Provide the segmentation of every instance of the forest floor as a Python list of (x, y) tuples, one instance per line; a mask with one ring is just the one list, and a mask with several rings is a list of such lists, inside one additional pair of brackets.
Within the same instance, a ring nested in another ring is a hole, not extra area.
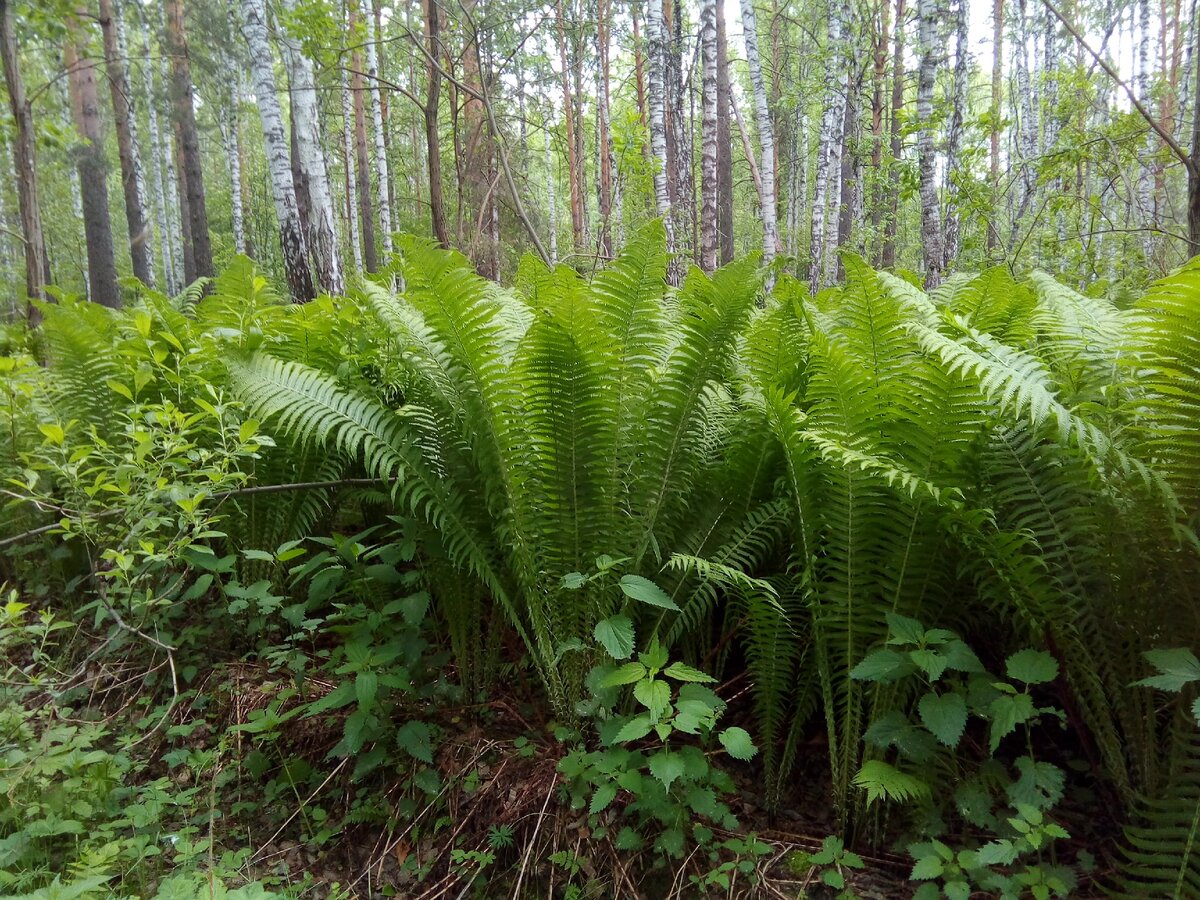
[[(400, 897), (424, 900), (476, 896), (684, 897), (715, 896), (788, 899), (814, 897), (898, 898), (912, 895), (911, 861), (900, 853), (859, 850), (865, 869), (843, 868), (848, 894), (821, 884), (821, 868), (806, 861), (838, 827), (829, 799), (828, 763), (823, 742), (815, 739), (802, 748), (784, 803), (772, 815), (765, 807), (758, 770), (737, 773), (737, 793), (730, 804), (742, 828), (736, 832), (715, 828), (715, 841), (757, 839), (752, 868), (732, 869), (729, 889), (704, 890), (694, 881), (711, 871), (716, 859), (697, 847), (681, 861), (647, 867), (648, 852), (638, 856), (616, 848), (611, 834), (599, 838), (590, 831), (586, 811), (570, 809), (561, 796), (558, 764), (565, 751), (544, 711), (529, 702), (526, 685), (502, 684), (487, 703), (455, 707), (422, 707), (418, 714), (441, 730), (432, 761), (442, 787), (422, 806), (405, 805), (413, 782), (401, 776), (358, 783), (351, 778), (352, 757), (333, 762), (328, 754), (341, 737), (344, 715), (292, 719), (278, 726), (273, 743), (280, 758), (297, 759), (328, 773), (315, 790), (298, 792), (283, 815), (278, 804), (259, 804), (253, 816), (238, 816), (239, 834), (220, 837), (223, 848), (247, 851), (244, 877), (276, 885), (305, 885), (304, 895), (318, 897)], [(176, 704), (167, 732), (186, 733), (195, 751), (213, 746), (222, 734), (237, 733), (227, 765), (243, 769), (250, 749), (238, 732), (274, 703), (277, 716), (287, 712), (289, 687), (263, 665), (233, 662), (218, 665), (198, 680), (194, 695), (207, 702)], [(195, 776), (184, 767), (168, 770), (165, 739), (144, 749), (154, 761), (147, 774), (167, 774), (183, 787)], [(387, 808), (409, 810), (386, 828), (375, 822), (354, 824), (355, 809), (381, 801)], [(723, 686), (734, 719), (749, 716), (748, 692), (736, 684)], [(318, 846), (311, 839), (313, 810), (325, 821), (345, 823)], [(241, 770), (231, 780), (233, 796), (254, 795), (255, 776)], [(1093, 834), (1104, 823), (1077, 821), (1072, 834)], [(308, 681), (307, 689), (328, 692), (335, 686)], [(512, 835), (506, 847), (495, 844), (497, 831)], [(1101, 896), (1082, 884), (1076, 896)], [(570, 884), (583, 886), (579, 894), (563, 893)]]

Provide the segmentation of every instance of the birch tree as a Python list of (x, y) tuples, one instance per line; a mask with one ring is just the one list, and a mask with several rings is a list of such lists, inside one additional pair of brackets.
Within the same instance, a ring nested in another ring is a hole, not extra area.
[(137, 117), (135, 113), (128, 70), (128, 56), (120, 0), (99, 0), (100, 19), (121, 171), (123, 193), (133, 275), (148, 286), (154, 285), (148, 218), (146, 212), (145, 183), (137, 143)]
[(285, 130), (273, 72), (273, 56), (268, 38), (264, 0), (240, 0), (242, 33), (249, 50), (254, 91), (261, 120), (273, 198), (280, 229), (281, 246), (286, 279), (293, 298), (301, 302), (311, 300), (315, 295), (304, 232), (301, 224), (289, 156), (289, 141)]
[(342, 148), (344, 160), (346, 203), (346, 217), (349, 246), (355, 272), (361, 271), (363, 263), (361, 239), (359, 229), (356, 183), (357, 178), (353, 130), (352, 102), (348, 76), (343, 68), (341, 75)]
[(673, 214), (669, 190), (666, 115), (665, 35), (663, 17), (662, 0), (649, 0), (646, 17), (648, 72), (647, 101), (651, 148), (654, 167), (653, 177), (656, 212), (664, 221), (668, 254), (674, 254), (676, 245)]
[[(838, 65), (839, 76), (832, 85), (826, 100), (818, 138), (817, 159), (815, 172), (809, 274), (810, 289), (814, 293), (824, 285), (829, 251), (827, 232), (830, 199), (836, 192), (835, 180), (840, 173), (838, 129), (842, 126), (841, 94), (845, 87), (840, 81), (842, 68)], [(842, 43), (843, 29), (840, 0), (830, 0), (828, 18), (828, 55), (836, 60)]]
[(961, 176), (961, 148), (967, 102), (969, 68), (967, 0), (955, 0), (955, 63), (951, 101), (951, 113), (947, 141), (946, 157), (947, 203), (945, 222), (945, 243), (942, 270), (949, 270), (957, 259), (960, 247), (960, 223), (958, 181)]
[[(384, 253), (390, 257), (393, 251), (392, 220), (388, 189), (390, 183), (388, 163), (385, 143), (382, 95), (378, 79), (378, 57), (377, 46), (379, 35), (372, 16), (368, 13), (363, 13), (370, 33), (365, 48), (368, 80), (370, 84), (374, 130), (375, 163), (378, 185), (377, 201)], [(355, 4), (359, 0), (349, 0)]]
[(759, 54), (756, 19), (752, 0), (741, 0), (742, 26), (754, 99), (760, 145), (762, 189), (761, 217), (763, 230), (763, 260), (767, 265), (774, 259), (778, 245), (775, 179), (775, 146), (773, 129)]
[(184, 20), (183, 0), (165, 0), (167, 47), (171, 69), (170, 91), (171, 95), (173, 124), (177, 140), (182, 209), (186, 211), (187, 221), (185, 236), (188, 246), (185, 250), (185, 278), (189, 281), (202, 277), (210, 277), (213, 273), (212, 255), (203, 177), (203, 170), (192, 96), (193, 88)]
[(712, 272), (717, 266), (718, 243), (717, 200), (717, 112), (718, 108), (716, 0), (702, 0), (700, 12), (700, 37), (702, 68), (702, 110), (700, 245), (700, 264), (703, 271)]
[[(335, 218), (325, 157), (320, 138), (320, 114), (317, 97), (314, 67), (297, 40), (280, 28), (280, 40), (292, 98), (293, 130), (297, 145), (299, 165), (307, 186), (309, 206), (308, 229), (308, 243), (320, 287), (328, 293), (336, 295), (344, 293), (345, 289), (334, 222)], [(296, 10), (296, 0), (283, 0), (283, 7), (293, 14)]]
[[(43, 299), (45, 285), (51, 281), (43, 231), (38, 193), (36, 136), (31, 103), (26, 94), (20, 65), (11, 0), (0, 0), (0, 58), (2, 62), (9, 108), (15, 124), (12, 142), (25, 265), (26, 296), (31, 299)], [(29, 304), (27, 316), (33, 325), (41, 318), (36, 307)]]
[(935, 166), (936, 162), (933, 130), (933, 98), (938, 57), (938, 51), (935, 45), (937, 24), (936, 0), (918, 0), (920, 55), (918, 78), (917, 103), (918, 132), (917, 137), (922, 242), (925, 283), (930, 289), (940, 284), (943, 256)]
[(104, 142), (98, 98), (96, 61), (79, 56), (78, 47), (82, 40), (78, 24), (73, 21), (69, 25), (64, 55), (72, 117), (79, 140), (73, 151), (81, 186), (81, 201), (87, 263), (89, 300), (115, 309), (121, 305), (117, 276), (109, 210)]

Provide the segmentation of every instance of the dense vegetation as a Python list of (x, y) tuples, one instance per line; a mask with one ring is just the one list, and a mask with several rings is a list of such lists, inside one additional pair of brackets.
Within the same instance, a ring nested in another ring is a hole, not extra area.
[(1183, 0), (853, 0), (0, 0), (0, 766), (0, 897), (636, 897), (1200, 897), (1200, 17)]
[(5, 649), (0, 877), (11, 894), (209, 896), (340, 881), (342, 892), (620, 894), (845, 887), (860, 878), (912, 878), (921, 896), (1061, 896), (1099, 886), (1138, 896), (1191, 896), (1199, 889), (1200, 743), (1193, 706), (1200, 499), (1200, 269), (1194, 263), (1155, 283), (1128, 309), (1039, 274), (1017, 280), (1004, 268), (953, 277), (933, 292), (846, 255), (847, 282), (816, 295), (782, 272), (769, 290), (753, 255), (707, 276), (695, 267), (672, 289), (662, 226), (653, 225), (593, 279), (527, 258), (510, 289), (477, 277), (466, 258), (411, 237), (400, 242), (394, 264), (343, 297), (284, 304), (248, 260), (172, 299), (144, 288), (119, 312), (77, 300), (43, 305), (40, 329), (5, 331), (3, 576), (10, 586), (0, 639)]

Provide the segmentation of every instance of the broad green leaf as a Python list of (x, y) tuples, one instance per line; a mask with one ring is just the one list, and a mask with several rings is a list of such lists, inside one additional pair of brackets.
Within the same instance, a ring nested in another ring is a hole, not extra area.
[(633, 621), (628, 617), (623, 615), (614, 615), (597, 623), (594, 629), (594, 637), (612, 658), (619, 660), (626, 659), (632, 655), (635, 637)]
[(620, 729), (614, 739), (614, 743), (624, 743), (639, 740), (649, 734), (653, 727), (653, 723), (648, 715), (642, 714), (632, 718)]
[(685, 774), (685, 764), (677, 752), (662, 750), (651, 756), (648, 763), (651, 774), (669, 790), (673, 781)]
[(1006, 663), (1006, 671), (1009, 677), (1030, 685), (1051, 682), (1058, 676), (1059, 668), (1058, 662), (1048, 652), (1031, 649), (1025, 649), (1010, 656)]
[(647, 674), (647, 668), (639, 662), (629, 662), (610, 673), (601, 680), (601, 687), (616, 687), (641, 681)]
[(698, 683), (715, 683), (717, 679), (697, 669), (682, 663), (675, 662), (662, 671), (665, 676), (680, 681)]
[(894, 645), (921, 644), (925, 637), (925, 630), (919, 621), (893, 612), (887, 612), (885, 616), (891, 635), (887, 643)]
[(433, 764), (432, 749), (432, 730), (427, 723), (417, 720), (409, 720), (399, 727), (396, 733), (396, 745), (414, 758), (427, 764)]
[(658, 585), (646, 578), (638, 575), (626, 574), (620, 579), (619, 584), (622, 591), (630, 598), (652, 606), (674, 611), (679, 611), (679, 607), (675, 603)]
[(730, 756), (739, 760), (750, 760), (757, 754), (757, 748), (754, 744), (748, 732), (737, 726), (723, 729), (719, 736), (720, 742)]
[(1143, 654), (1159, 674), (1134, 682), (1139, 686), (1145, 686), (1173, 692), (1179, 691), (1186, 685), (1194, 681), (1200, 680), (1200, 662), (1192, 651), (1184, 648), (1149, 650)]
[(892, 681), (913, 670), (907, 654), (884, 648), (870, 654), (857, 664), (850, 673), (853, 679), (866, 681)]
[(634, 698), (649, 710), (651, 717), (656, 720), (660, 718), (669, 710), (671, 693), (669, 685), (664, 681), (657, 679), (646, 679), (638, 681), (634, 688)]
[(593, 794), (589, 808), (590, 814), (595, 814), (604, 810), (615, 799), (617, 792), (617, 788), (615, 784), (608, 782), (600, 785)]
[(923, 724), (942, 744), (952, 748), (958, 745), (965, 728), (968, 713), (965, 699), (960, 693), (946, 693), (939, 695), (930, 691), (922, 697), (917, 707)]
[(1028, 694), (1021, 694), (999, 696), (989, 705), (989, 714), (992, 720), (990, 732), (990, 748), (993, 753), (997, 750), (1002, 739), (1015, 730), (1016, 726), (1025, 722), (1034, 717), (1036, 713), (1032, 700)]
[(64, 430), (60, 425), (53, 423), (43, 423), (38, 425), (39, 431), (54, 444), (62, 444), (65, 439), (65, 434)]
[(378, 675), (373, 671), (362, 671), (357, 674), (355, 682), (355, 692), (356, 700), (360, 708), (370, 707), (376, 702), (378, 690)]

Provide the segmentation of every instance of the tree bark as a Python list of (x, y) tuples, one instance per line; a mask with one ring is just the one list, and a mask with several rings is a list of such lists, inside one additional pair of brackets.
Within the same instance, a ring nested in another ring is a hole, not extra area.
[(904, 48), (906, 0), (895, 0), (896, 8), (893, 36), (891, 116), (890, 129), (890, 156), (888, 171), (888, 178), (890, 202), (884, 225), (884, 236), (881, 254), (882, 266), (889, 268), (895, 265), (895, 247), (898, 223), (900, 182), (899, 163), (903, 151), (901, 121), (903, 116), (905, 85)]
[(614, 161), (609, 123), (610, 111), (610, 69), (609, 0), (597, 0), (597, 49), (599, 60), (597, 71), (597, 84), (598, 202), (600, 222), (598, 248), (601, 255), (610, 257), (613, 252), (612, 234)]
[(119, 0), (99, 0), (100, 19), (115, 126), (133, 273), (136, 278), (151, 287), (154, 283), (145, 197), (145, 184), (137, 146), (137, 123), (128, 74), (128, 57)]
[(884, 149), (885, 141), (885, 105), (884, 96), (886, 80), (889, 39), (890, 7), (888, 0), (881, 0), (872, 15), (872, 43), (873, 59), (872, 74), (871, 121), (872, 145), (871, 167), (874, 175), (872, 196), (870, 202), (870, 216), (873, 265), (881, 267), (883, 211), (886, 201), (887, 187), (885, 179)]
[(715, 0), (717, 75), (717, 222), (720, 250), (720, 261), (722, 265), (732, 262), (734, 255), (734, 234), (732, 156), (730, 112), (731, 96), (728, 65), (728, 54), (724, 6), (724, 0)]
[(754, 98), (761, 153), (762, 205), (761, 215), (763, 231), (763, 260), (767, 265), (773, 260), (778, 248), (778, 237), (775, 180), (775, 153), (774, 132), (769, 109), (758, 48), (758, 39), (753, 0), (741, 0), (743, 33)]
[(959, 179), (961, 175), (961, 146), (968, 99), (969, 56), (968, 51), (968, 17), (966, 0), (957, 0), (955, 7), (955, 64), (953, 80), (950, 123), (947, 139), (946, 186), (947, 204), (945, 220), (945, 243), (942, 270), (947, 271), (953, 267), (960, 251)]
[(436, 0), (425, 0), (425, 24), (428, 58), (427, 88), (426, 101), (423, 111), (426, 131), (426, 153), (428, 166), (431, 221), (434, 236), (445, 248), (450, 246), (443, 194), (439, 123), (439, 114), (441, 83), (441, 71), (436, 61), (440, 46), (440, 19)]
[(83, 219), (88, 267), (89, 296), (92, 301), (111, 308), (120, 308), (121, 300), (117, 278), (108, 202), (106, 161), (104, 155), (104, 136), (101, 123), (96, 80), (98, 64), (95, 60), (79, 58), (77, 46), (83, 38), (77, 25), (73, 20), (68, 27), (68, 36), (64, 54), (73, 119), (81, 143), (73, 150), (81, 185)]
[[(556, 18), (559, 56), (562, 75), (562, 84), (564, 103), (563, 113), (567, 148), (569, 200), (572, 226), (573, 250), (578, 253), (584, 246), (584, 222), (582, 188), (579, 172), (580, 163), (576, 135), (576, 124), (568, 52), (564, 6), (565, 0), (556, 0)], [(649, 0), (653, 4), (662, 0)]]
[[(0, 51), (10, 109), (14, 121), (13, 150), (25, 264), (26, 293), (29, 299), (45, 299), (44, 286), (51, 282), (42, 225), (38, 194), (35, 126), (30, 102), (26, 95), (20, 67), (11, 0), (0, 0)], [(35, 326), (40, 320), (40, 313), (31, 302), (27, 308), (27, 319)]]
[(717, 204), (718, 200), (717, 169), (717, 115), (718, 105), (716, 0), (702, 0), (700, 15), (700, 36), (702, 67), (702, 110), (700, 248), (700, 267), (708, 273), (717, 267), (718, 241)]
[(836, 229), (827, 227), (837, 219), (829, 214), (833, 198), (839, 194), (837, 183), (840, 178), (840, 142), (837, 131), (844, 128), (844, 116), (845, 66), (842, 59), (843, 23), (841, 0), (830, 0), (828, 20), (828, 44), (829, 64), (836, 73), (830, 84), (818, 138), (817, 159), (815, 176), (810, 254), (809, 278), (810, 290), (815, 294), (826, 282), (828, 259), (835, 247), (829, 236), (836, 233)]
[(152, 61), (156, 54), (151, 34), (152, 30), (144, 8), (142, 14), (142, 33), (146, 62), (144, 68), (144, 84), (151, 151), (151, 183), (153, 190), (155, 224), (163, 268), (164, 288), (169, 295), (177, 293), (180, 286), (181, 251), (178, 247), (172, 216), (175, 205), (170, 199), (170, 190), (176, 187), (172, 163), (167, 141), (160, 132), (157, 97), (155, 89), (155, 71), (162, 72), (161, 65), (157, 66)]
[(286, 279), (293, 298), (301, 303), (314, 299), (315, 291), (309, 266), (305, 234), (300, 219), (289, 155), (289, 142), (284, 127), (273, 71), (273, 57), (268, 40), (264, 0), (240, 0), (242, 15), (242, 33), (249, 47), (255, 96), (261, 119), (273, 198), (280, 229), (281, 246)]
[[(351, 54), (351, 81), (353, 105), (357, 187), (364, 262), (367, 272), (374, 273), (378, 267), (375, 236), (375, 225), (370, 178), (370, 162), (366, 135), (365, 88), (361, 53), (356, 49)], [(361, 17), (359, 13), (358, 0), (348, 0), (349, 29), (355, 43), (364, 41), (365, 29), (360, 29)], [(427, 0), (432, 4), (437, 0)]]
[(648, 0), (647, 21), (648, 93), (647, 100), (651, 148), (654, 166), (653, 178), (656, 214), (663, 219), (666, 235), (668, 253), (673, 254), (675, 250), (674, 222), (669, 189), (666, 116), (666, 102), (665, 41), (662, 0)]
[[(1188, 231), (1191, 256), (1200, 255), (1200, 47), (1193, 52), (1194, 77), (1192, 94), (1193, 100), (1192, 140), (1190, 163), (1187, 167), (1188, 179)], [(1198, 24), (1194, 40), (1200, 41), (1200, 24)]]
[[(320, 141), (320, 115), (313, 62), (303, 53), (299, 40), (280, 30), (280, 39), (292, 100), (293, 126), (297, 149), (297, 157), (307, 188), (309, 208), (307, 240), (319, 285), (325, 292), (335, 295), (344, 294), (345, 288), (334, 221), (335, 217), (325, 156)], [(296, 8), (296, 0), (283, 0), (283, 7), (292, 13)]]
[(346, 200), (346, 220), (349, 245), (355, 272), (361, 272), (363, 264), (361, 239), (359, 230), (354, 138), (354, 122), (350, 87), (346, 71), (342, 69), (341, 76), (342, 147), (344, 163)]
[[(372, 112), (374, 128), (375, 161), (378, 186), (377, 194), (383, 250), (388, 257), (393, 253), (392, 217), (389, 199), (390, 183), (388, 162), (385, 143), (382, 93), (378, 79), (377, 44), (380, 36), (372, 18), (368, 13), (365, 17), (369, 38), (366, 42), (366, 56), (367, 72), (372, 98)], [(349, 0), (357, 4), (359, 0)]]
[[(476, 269), (484, 278), (498, 280), (498, 253), (491, 234), (491, 221), (495, 205), (496, 183), (493, 145), (486, 111), (482, 98), (484, 79), (491, 76), (484, 73), (481, 58), (482, 36), (471, 30), (466, 35), (461, 57), (463, 83), (475, 93), (467, 93), (462, 105), (463, 139), (462, 164), (462, 186), (469, 224), (466, 234), (460, 236)], [(463, 0), (463, 8), (470, 14), (475, 4), (475, 0)]]
[(992, 210), (987, 226), (986, 246), (989, 258), (993, 256), (998, 245), (999, 229), (995, 220), (998, 214), (1000, 195), (1000, 126), (1002, 111), (1003, 60), (1005, 0), (993, 0), (993, 51), (991, 83), (989, 180), (992, 200)]
[(943, 258), (935, 166), (936, 161), (933, 137), (933, 98), (938, 57), (935, 45), (937, 14), (935, 0), (919, 0), (918, 8), (919, 20), (920, 56), (917, 101), (919, 174), (922, 240), (925, 283), (927, 288), (937, 287), (940, 282)]
[(168, 52), (171, 59), (171, 93), (173, 117), (179, 144), (179, 154), (182, 165), (180, 177), (186, 198), (190, 255), (185, 250), (185, 263), (190, 257), (191, 269), (184, 272), (188, 282), (201, 277), (211, 277), (213, 273), (212, 254), (209, 234), (202, 165), (192, 97), (193, 88), (184, 21), (183, 0), (165, 0)]

